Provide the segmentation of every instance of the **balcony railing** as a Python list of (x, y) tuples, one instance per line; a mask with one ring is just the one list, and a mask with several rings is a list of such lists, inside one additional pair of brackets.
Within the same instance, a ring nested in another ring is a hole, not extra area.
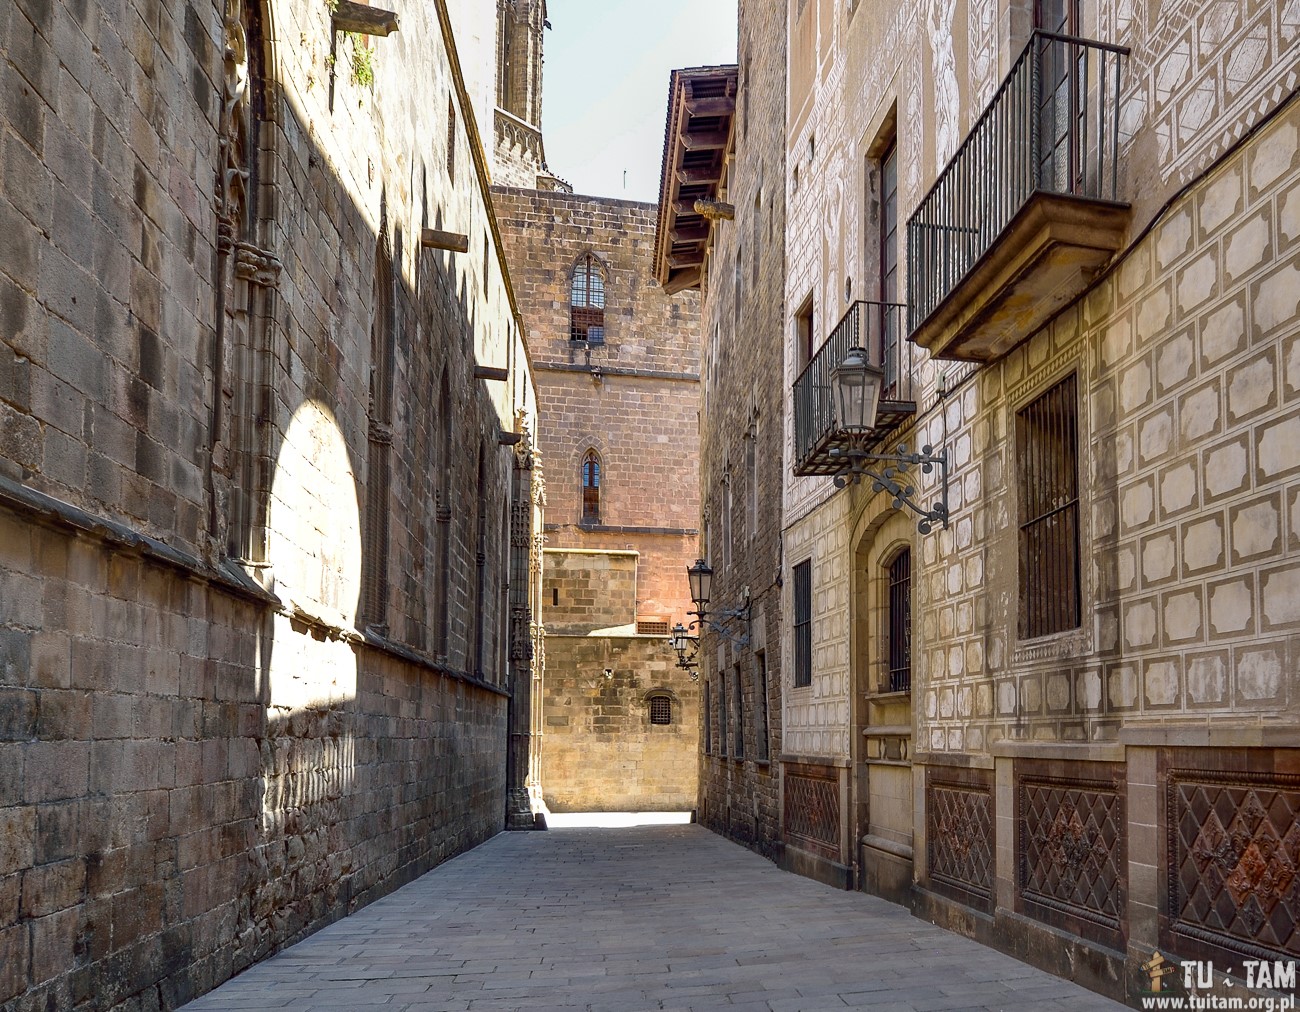
[(849, 348), (858, 347), (865, 349), (872, 364), (884, 370), (876, 428), (871, 435), (879, 440), (916, 412), (913, 385), (913, 345), (904, 338), (905, 305), (859, 301), (854, 303), (796, 380), (793, 388), (795, 419), (796, 454), (795, 475), (834, 475), (843, 464), (829, 453), (830, 448), (848, 445), (848, 437), (839, 431), (831, 385), (831, 371), (842, 362)]
[(914, 333), (972, 269), (1034, 195), (1041, 193), (1111, 202), (1117, 202), (1120, 71), (1126, 48), (1040, 31), (1033, 36), (983, 114), (908, 222), (909, 333)]

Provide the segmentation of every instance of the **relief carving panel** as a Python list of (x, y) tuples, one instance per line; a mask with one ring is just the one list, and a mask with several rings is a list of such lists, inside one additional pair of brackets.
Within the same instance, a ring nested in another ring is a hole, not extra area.
[(967, 903), (987, 910), (991, 904), (993, 872), (993, 804), (990, 784), (962, 783), (936, 779), (927, 782), (927, 865), (931, 883)]
[[(785, 836), (798, 847), (835, 861), (840, 861), (840, 812), (838, 779), (833, 768), (801, 767), (787, 766), (783, 787)], [(791, 772), (795, 769), (801, 769), (806, 772)]]
[(1261, 959), (1300, 954), (1300, 775), (1245, 772), (1215, 773), (1175, 769), (1169, 772), (1166, 787), (1167, 932)]
[(1058, 928), (1092, 935), (1116, 947), (1122, 946), (1126, 902), (1125, 801), (1121, 788), (1122, 774), (1107, 781), (1031, 774), (1017, 776), (1017, 895), (1025, 912)]

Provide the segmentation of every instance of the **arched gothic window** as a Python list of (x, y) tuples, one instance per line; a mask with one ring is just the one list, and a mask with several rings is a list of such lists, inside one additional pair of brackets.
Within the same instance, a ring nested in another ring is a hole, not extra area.
[(598, 523), (600, 519), (601, 461), (595, 450), (589, 450), (584, 456), (581, 467), (582, 505), (582, 522)]
[(580, 258), (574, 268), (571, 283), (571, 340), (587, 342), (591, 344), (604, 344), (605, 279), (603, 269), (595, 256), (587, 252)]

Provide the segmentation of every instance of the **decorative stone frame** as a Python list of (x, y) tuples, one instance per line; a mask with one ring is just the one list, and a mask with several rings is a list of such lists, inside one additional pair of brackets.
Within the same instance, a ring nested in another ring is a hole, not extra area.
[[(1093, 568), (1089, 563), (1093, 529), (1091, 488), (1094, 462), (1092, 449), (1090, 417), (1087, 408), (1092, 376), (1080, 341), (1070, 341), (1067, 347), (1028, 372), (1020, 381), (1008, 387), (1005, 398), (1005, 473), (1016, 561), (1017, 587), (1019, 576), (1019, 506), (1017, 500), (1019, 469), (1016, 462), (1015, 436), (1018, 412), (1072, 373), (1077, 377), (1076, 425), (1078, 502), (1079, 584), (1080, 625), (1076, 628), (1023, 641), (1019, 638), (1019, 591), (1014, 594), (1014, 610), (1007, 618), (1007, 636), (1014, 644), (1011, 667), (1019, 671), (1040, 663), (1087, 659), (1094, 653), (1096, 592)], [(1056, 338), (1059, 325), (1072, 318), (1068, 314), (1038, 334), (1036, 340)], [(1023, 344), (1019, 352), (1029, 367), (1029, 356), (1025, 350), (1035, 338)]]

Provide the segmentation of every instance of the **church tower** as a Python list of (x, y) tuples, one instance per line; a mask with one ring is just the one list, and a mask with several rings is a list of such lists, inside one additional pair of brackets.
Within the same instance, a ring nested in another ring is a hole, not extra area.
[(494, 113), (494, 184), (550, 190), (570, 188), (547, 171), (541, 129), (543, 30), (548, 27), (545, 0), (498, 0), (496, 101)]

